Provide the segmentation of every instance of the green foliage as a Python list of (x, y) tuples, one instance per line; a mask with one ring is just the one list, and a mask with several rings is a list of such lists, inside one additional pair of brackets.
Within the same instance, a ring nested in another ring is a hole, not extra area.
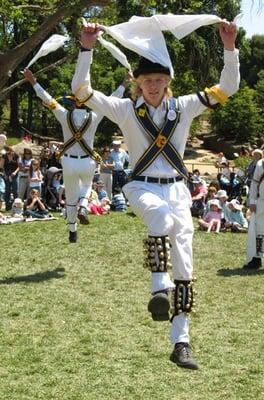
[(235, 167), (245, 172), (247, 167), (248, 167), (249, 163), (253, 160), (251, 159), (253, 158), (242, 156), (239, 157), (234, 160), (234, 163)]
[(246, 85), (236, 93), (227, 103), (212, 114), (211, 119), (212, 126), (217, 134), (222, 137), (229, 139), (233, 139), (240, 143), (244, 141), (251, 141), (253, 144), (263, 132), (263, 116), (255, 98), (255, 91), (247, 86)]

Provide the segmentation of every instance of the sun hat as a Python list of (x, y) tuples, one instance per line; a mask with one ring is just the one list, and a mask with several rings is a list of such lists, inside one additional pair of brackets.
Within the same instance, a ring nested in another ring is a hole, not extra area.
[(16, 204), (23, 205), (23, 202), (21, 198), (15, 198), (13, 202), (14, 206)]
[(241, 211), (242, 207), (238, 200), (235, 199), (231, 200), (228, 204), (228, 205), (230, 204), (237, 210)]
[(218, 198), (222, 197), (226, 197), (227, 200), (228, 198), (228, 196), (226, 190), (218, 190), (217, 194), (216, 192), (216, 197)]
[(213, 206), (211, 205), (216, 205), (219, 209), (223, 209), (222, 208), (218, 199), (211, 199), (213, 200), (209, 200), (208, 203), (209, 207)]
[(263, 151), (260, 149), (255, 149), (254, 151), (253, 149), (252, 155), (254, 156), (255, 154), (259, 154), (262, 158), (263, 156)]

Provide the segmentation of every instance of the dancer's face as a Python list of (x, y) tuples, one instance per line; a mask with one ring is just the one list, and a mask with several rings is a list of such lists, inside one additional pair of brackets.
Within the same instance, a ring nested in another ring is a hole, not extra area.
[(139, 86), (142, 91), (143, 96), (146, 102), (152, 106), (156, 108), (161, 104), (163, 97), (171, 79), (167, 75), (160, 73), (150, 73), (152, 74), (140, 75), (138, 81)]

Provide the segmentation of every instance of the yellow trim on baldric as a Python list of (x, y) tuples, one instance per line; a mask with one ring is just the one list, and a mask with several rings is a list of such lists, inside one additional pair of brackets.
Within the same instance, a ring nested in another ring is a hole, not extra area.
[(58, 102), (54, 99), (49, 102), (50, 103), (43, 102), (43, 105), (49, 109), (52, 110), (56, 109), (58, 105)]
[(210, 88), (205, 88), (205, 90), (204, 91), (209, 95), (213, 97), (216, 101), (222, 105), (226, 102), (228, 101), (228, 96), (217, 86), (213, 86)]
[(87, 97), (82, 99), (77, 98), (78, 93), (83, 89), (88, 89), (88, 93), (89, 92), (89, 88), (88, 85), (81, 85), (76, 91), (75, 95), (75, 99), (77, 104), (79, 103), (79, 105), (83, 104), (91, 98), (93, 94), (93, 90), (91, 90), (91, 91)]

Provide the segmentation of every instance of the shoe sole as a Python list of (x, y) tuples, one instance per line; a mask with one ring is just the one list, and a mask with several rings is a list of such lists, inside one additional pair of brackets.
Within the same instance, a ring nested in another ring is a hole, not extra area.
[(253, 271), (257, 270), (261, 268), (261, 266), (250, 266), (244, 265), (243, 268), (245, 270), (251, 271), (249, 270)]
[(79, 213), (78, 218), (80, 222), (80, 224), (87, 225), (89, 224), (89, 221), (87, 217), (81, 214), (80, 215)]
[(170, 357), (170, 361), (174, 363), (178, 366), (183, 368), (196, 370), (199, 369), (198, 365), (189, 363), (182, 363), (178, 361), (176, 357), (175, 357), (173, 353), (172, 353)]
[(168, 297), (165, 293), (160, 293), (153, 296), (148, 305), (148, 310), (151, 314), (154, 321), (168, 321), (169, 319), (169, 313), (170, 305)]

